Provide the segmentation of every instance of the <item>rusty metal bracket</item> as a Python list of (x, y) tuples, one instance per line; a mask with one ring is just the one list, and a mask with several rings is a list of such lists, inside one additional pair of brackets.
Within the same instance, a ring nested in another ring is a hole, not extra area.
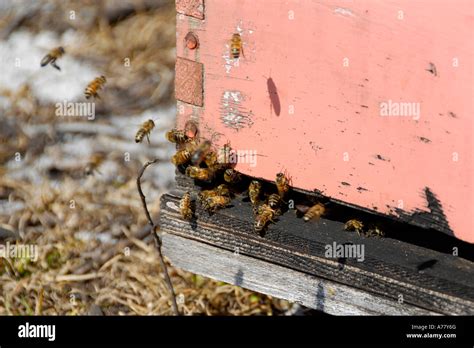
[(176, 61), (175, 90), (175, 95), (176, 99), (196, 106), (203, 106), (203, 64), (179, 57), (178, 56)]

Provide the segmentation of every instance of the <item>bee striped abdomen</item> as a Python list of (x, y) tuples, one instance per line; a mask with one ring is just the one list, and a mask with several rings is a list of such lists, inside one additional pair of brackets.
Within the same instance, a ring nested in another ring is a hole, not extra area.
[(137, 132), (135, 137), (135, 141), (136, 143), (140, 143), (146, 135), (147, 138), (155, 125), (152, 119), (149, 120), (145, 121)]
[(240, 34), (236, 33), (232, 36), (230, 47), (230, 51), (232, 58), (237, 59), (240, 57), (240, 53), (242, 52), (242, 42)]
[(101, 76), (96, 78), (86, 87), (85, 91), (85, 95), (86, 99), (89, 99), (90, 97), (99, 98), (98, 92), (103, 86), (106, 82), (106, 80), (105, 76)]
[(41, 61), (40, 63), (41, 67), (43, 67), (50, 63), (51, 63), (52, 66), (58, 70), (61, 70), (59, 66), (56, 65), (56, 60), (60, 58), (65, 52), (64, 48), (62, 47), (57, 47), (49, 52)]

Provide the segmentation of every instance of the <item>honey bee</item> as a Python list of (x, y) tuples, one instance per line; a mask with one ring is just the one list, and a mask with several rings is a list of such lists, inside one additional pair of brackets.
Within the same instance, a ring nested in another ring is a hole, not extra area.
[(241, 181), (242, 178), (240, 173), (233, 169), (231, 168), (229, 168), (225, 170), (224, 175), (224, 180), (229, 183), (234, 184), (235, 184)]
[(254, 207), (259, 203), (261, 192), (262, 185), (259, 181), (255, 180), (252, 180), (249, 186), (249, 198), (251, 202)]
[(209, 168), (201, 168), (194, 166), (190, 166), (186, 168), (186, 175), (190, 177), (191, 178), (202, 181), (211, 181), (214, 177), (214, 171)]
[(366, 237), (376, 237), (380, 238), (385, 236), (385, 233), (377, 226), (371, 226), (367, 231), (365, 234)]
[(268, 204), (270, 207), (276, 211), (280, 206), (282, 202), (282, 201), (281, 197), (277, 194), (271, 194), (268, 198)]
[(230, 197), (231, 195), (231, 193), (227, 185), (226, 184), (222, 184), (218, 186), (217, 187), (215, 190), (216, 191), (218, 195), (222, 196), (226, 196)]
[(233, 59), (239, 59), (241, 52), (244, 57), (245, 57), (243, 50), (243, 46), (242, 41), (240, 34), (236, 33), (234, 33), (231, 40), (230, 47), (230, 54)]
[(364, 226), (362, 222), (356, 219), (351, 219), (345, 223), (344, 228), (347, 231), (356, 231), (360, 236), (362, 232), (363, 234), (363, 228)]
[(56, 60), (60, 58), (64, 53), (65, 55), (65, 51), (63, 47), (58, 47), (53, 49), (42, 59), (40, 63), (41, 67), (43, 67), (50, 63), (52, 66), (58, 70), (61, 70), (59, 66), (56, 64)]
[(143, 122), (136, 134), (135, 138), (135, 142), (138, 143), (142, 142), (143, 138), (146, 136), (148, 143), (150, 143), (149, 136), (152, 130), (155, 126), (155, 124), (153, 120), (150, 119), (144, 122)]
[(276, 175), (276, 184), (278, 192), (278, 193), (282, 199), (284, 199), (290, 188), (290, 179), (283, 173), (281, 172)]
[(325, 213), (325, 208), (324, 204), (320, 203), (318, 203), (310, 207), (302, 205), (297, 205), (296, 207), (300, 212), (304, 214), (303, 218), (305, 222), (309, 221), (314, 219), (317, 220)]
[(191, 200), (191, 196), (189, 192), (186, 192), (181, 199), (179, 204), (180, 212), (182, 216), (185, 220), (191, 220), (193, 216), (192, 204)]
[(176, 152), (175, 155), (172, 156), (171, 161), (175, 166), (177, 166), (185, 164), (191, 159), (192, 154), (188, 149), (184, 148)]
[(229, 205), (231, 200), (230, 197), (224, 196), (212, 196), (204, 199), (201, 203), (204, 209), (208, 211), (209, 213), (213, 213), (217, 210), (223, 208), (224, 208)]
[(185, 133), (183, 130), (179, 130), (175, 128), (167, 132), (165, 136), (166, 136), (166, 138), (169, 142), (178, 144), (182, 144), (186, 143), (190, 139)]
[(230, 197), (231, 195), (230, 191), (227, 186), (228, 185), (222, 184), (217, 187), (217, 188), (210, 190), (204, 190), (200, 192), (198, 196), (200, 201), (202, 202), (206, 199), (210, 197), (221, 196)]
[(203, 142), (199, 144), (199, 145), (192, 155), (191, 159), (191, 163), (194, 165), (198, 166), (204, 159), (208, 153), (211, 149), (211, 142), (208, 140), (204, 140)]
[(102, 76), (96, 78), (86, 87), (85, 92), (85, 96), (87, 100), (91, 97), (92, 97), (100, 99), (100, 97), (98, 93), (98, 90), (102, 89), (103, 86), (106, 82), (106, 77), (102, 75)]
[(85, 176), (89, 176), (96, 172), (100, 173), (98, 170), (98, 168), (102, 163), (105, 157), (103, 153), (93, 153), (91, 157), (86, 165), (84, 171)]
[(273, 219), (275, 215), (275, 211), (268, 205), (266, 204), (262, 204), (262, 205), (258, 207), (254, 225), (254, 228), (257, 233), (259, 233), (263, 231), (269, 222), (274, 222)]
[(208, 168), (213, 168), (217, 167), (218, 163), (218, 161), (217, 154), (213, 151), (209, 151), (204, 158), (204, 162)]

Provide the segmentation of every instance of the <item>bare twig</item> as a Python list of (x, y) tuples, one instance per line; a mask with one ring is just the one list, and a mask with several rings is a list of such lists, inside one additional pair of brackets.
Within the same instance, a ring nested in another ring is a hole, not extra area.
[(140, 171), (137, 180), (137, 186), (138, 190), (143, 206), (147, 219), (151, 227), (151, 230), (155, 241), (159, 256), (160, 262), (164, 272), (166, 282), (170, 292), (171, 296), (172, 304), (175, 315), (180, 315), (177, 304), (176, 300), (176, 296), (174, 290), (168, 271), (167, 266), (164, 260), (161, 248), (162, 243), (159, 237), (156, 232), (157, 225), (153, 221), (149, 212), (146, 202), (146, 198), (142, 190), (141, 185), (141, 179), (147, 167), (157, 162), (160, 159), (156, 159), (151, 161), (146, 162)]

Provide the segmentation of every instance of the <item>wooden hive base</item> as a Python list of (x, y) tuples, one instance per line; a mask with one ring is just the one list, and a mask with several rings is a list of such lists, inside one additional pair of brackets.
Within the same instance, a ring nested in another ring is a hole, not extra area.
[[(254, 233), (252, 208), (243, 195), (238, 195), (232, 202), (232, 206), (217, 212), (211, 216), (198, 206), (195, 219), (189, 222), (182, 219), (178, 210), (179, 200), (184, 191), (198, 191), (189, 180), (178, 174), (178, 188), (161, 198), (161, 215), (160, 220), (164, 254), (169, 258), (173, 265), (198, 274), (280, 298), (290, 300), (330, 314), (343, 315), (429, 315), (436, 314), (457, 315), (474, 313), (474, 263), (466, 259), (390, 238), (367, 238), (343, 230), (343, 222), (325, 219), (315, 222), (305, 223), (290, 210), (281, 216), (275, 224), (270, 224), (263, 237)], [(353, 258), (343, 259), (325, 257), (326, 245), (340, 244), (351, 243), (364, 245), (365, 258), (362, 263)]]

